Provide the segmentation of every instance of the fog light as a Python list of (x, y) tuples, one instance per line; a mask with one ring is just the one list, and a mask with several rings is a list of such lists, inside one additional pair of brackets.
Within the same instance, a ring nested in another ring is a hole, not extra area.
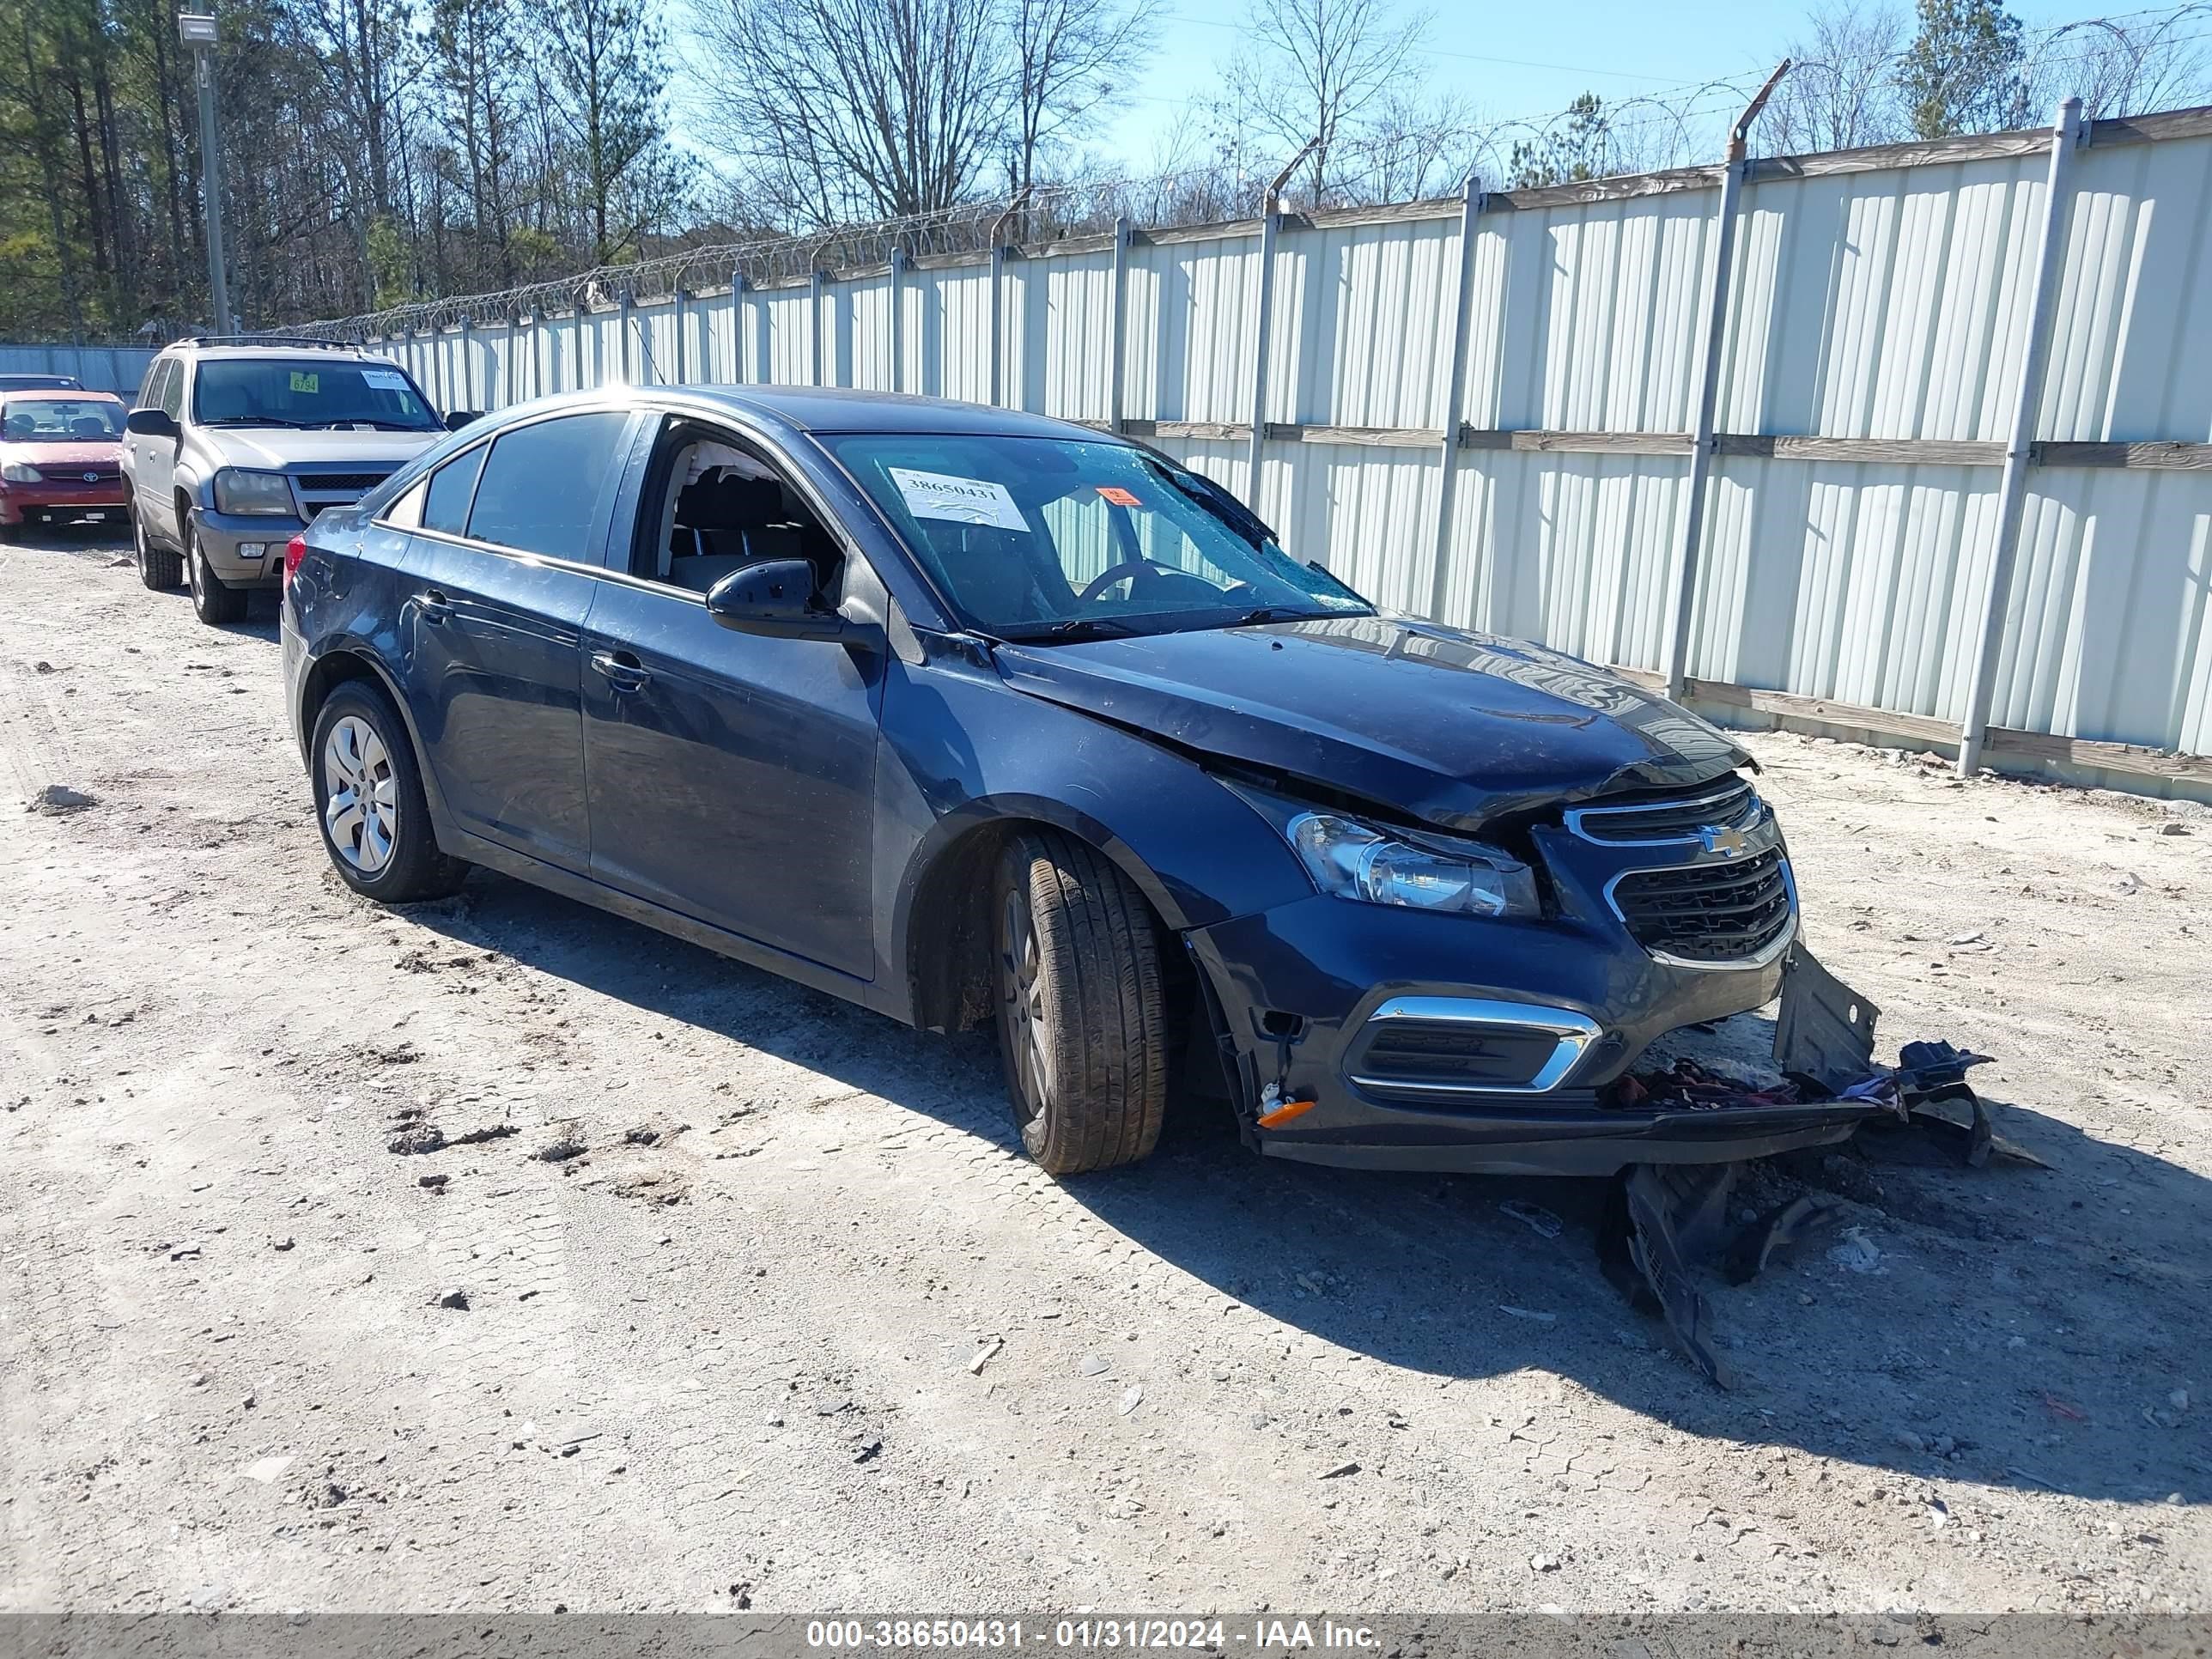
[(242, 542), (237, 544), (236, 554), (239, 558), (257, 560), (265, 557), (269, 550), (269, 544), (262, 542)]

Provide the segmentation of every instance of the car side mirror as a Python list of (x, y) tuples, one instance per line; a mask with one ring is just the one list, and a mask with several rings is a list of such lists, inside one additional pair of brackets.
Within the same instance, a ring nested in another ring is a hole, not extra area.
[(132, 409), (126, 416), (125, 426), (128, 432), (140, 435), (164, 438), (177, 438), (180, 434), (175, 419), (158, 407)]
[(457, 432), (484, 417), (484, 411), (476, 410), (454, 410), (447, 413), (444, 418), (444, 428), (450, 432)]
[(760, 561), (732, 572), (713, 585), (706, 598), (708, 611), (720, 625), (738, 632), (768, 637), (823, 640), (857, 644), (870, 644), (879, 632), (870, 623), (858, 623), (816, 604), (813, 566), (803, 559)]

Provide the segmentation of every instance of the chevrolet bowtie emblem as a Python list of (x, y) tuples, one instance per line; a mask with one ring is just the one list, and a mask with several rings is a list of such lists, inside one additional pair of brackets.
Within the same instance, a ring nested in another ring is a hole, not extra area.
[(1729, 827), (1702, 826), (1698, 832), (1705, 851), (1726, 858), (1740, 856), (1748, 850), (1747, 840), (1740, 831)]

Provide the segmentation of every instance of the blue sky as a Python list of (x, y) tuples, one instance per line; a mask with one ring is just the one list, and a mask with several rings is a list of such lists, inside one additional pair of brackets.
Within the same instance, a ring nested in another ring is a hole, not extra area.
[[(1422, 62), (1426, 93), (1455, 93), (1486, 122), (1551, 117), (1587, 90), (1615, 105), (1643, 94), (1680, 92), (1723, 79), (1753, 87), (1802, 31), (1814, 0), (1392, 0), (1401, 16), (1428, 9), (1432, 20)], [(1108, 167), (1136, 175), (1152, 170), (1162, 135), (1180, 112), (1206, 98), (1241, 42), (1247, 0), (1170, 0), (1151, 48), (1130, 64), (1118, 108), (1106, 112), (1079, 143)], [(2095, 15), (2141, 15), (2143, 0), (2014, 0), (2008, 8), (2033, 30)], [(696, 114), (683, 106), (679, 72), (675, 125), (678, 141), (697, 149)], [(670, 4), (671, 34), (679, 61), (695, 50), (682, 25), (684, 0)], [(1724, 91), (1711, 96), (1715, 134), (1738, 104)], [(2186, 26), (2191, 36), (2212, 40), (2212, 17)], [(1913, 0), (1890, 0), (1899, 12), (1910, 12)], [(2163, 11), (2176, 0), (2148, 0)]]
[[(1429, 91), (1455, 91), (1490, 119), (1544, 115), (1560, 110), (1586, 89), (1609, 101), (1727, 78), (1757, 76), (1773, 66), (1811, 8), (1794, 0), (1434, 0), (1426, 61)], [(1157, 134), (1179, 107), (1202, 96), (1239, 43), (1244, 0), (1174, 0), (1152, 49), (1133, 70), (1125, 110), (1100, 130), (1093, 145), (1135, 170), (1152, 159)], [(2085, 16), (2135, 11), (2145, 0), (2064, 4), (2015, 2), (2009, 9), (2032, 28)], [(1422, 7), (1398, 0), (1401, 15), (1412, 15)]]

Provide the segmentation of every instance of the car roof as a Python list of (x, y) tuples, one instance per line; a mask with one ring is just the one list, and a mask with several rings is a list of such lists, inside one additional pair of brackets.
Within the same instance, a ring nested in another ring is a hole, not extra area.
[(669, 392), (720, 404), (814, 434), (896, 432), (1036, 436), (1079, 440), (1121, 441), (1097, 429), (1021, 410), (940, 398), (846, 388), (751, 385), (666, 387)]

